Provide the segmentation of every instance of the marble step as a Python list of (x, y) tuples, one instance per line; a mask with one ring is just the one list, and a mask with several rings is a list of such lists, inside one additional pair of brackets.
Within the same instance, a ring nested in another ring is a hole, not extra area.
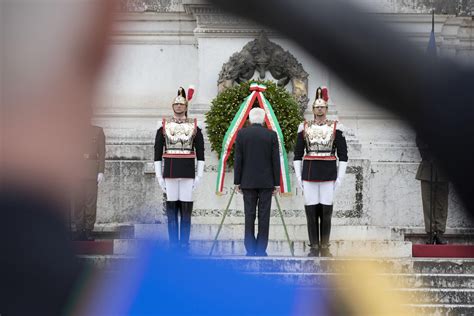
[[(380, 294), (390, 296), (398, 297), (404, 305), (409, 304), (449, 304), (472, 305), (474, 301), (474, 289), (462, 289), (428, 288), (388, 288), (384, 290), (381, 290)], [(310, 296), (320, 295), (322, 289), (329, 295), (336, 296), (341, 295), (351, 297), (351, 295), (354, 291), (363, 289), (363, 286), (358, 285), (356, 288), (344, 287), (325, 287), (321, 288), (315, 287), (299, 287), (300, 295), (312, 297)], [(373, 299), (377, 299), (377, 298), (374, 292)], [(371, 291), (368, 287), (367, 290)]]
[[(375, 277), (380, 277), (380, 280), (388, 279), (394, 289), (388, 291), (406, 298), (406, 302), (419, 311), (428, 311), (441, 312), (448, 311), (452, 312), (463, 311), (472, 311), (474, 307), (470, 305), (474, 300), (474, 290), (472, 289), (473, 275), (461, 274), (448, 274), (392, 273), (386, 273), (382, 274), (376, 274)], [(242, 272), (257, 275), (258, 278), (270, 278), (285, 284), (298, 286), (302, 291), (310, 293), (322, 288), (330, 292), (339, 293), (342, 291), (351, 291), (351, 288), (341, 287), (336, 287), (329, 281), (336, 276), (341, 276), (348, 277), (347, 273), (302, 273), (298, 272), (286, 273), (272, 273), (250, 272)], [(132, 257), (124, 256), (108, 256), (107, 261), (113, 259), (118, 264), (131, 263)], [(120, 269), (110, 269), (110, 265), (107, 265), (109, 275), (116, 277), (120, 277)], [(249, 260), (241, 258), (226, 259), (226, 260), (235, 262), (236, 265)], [(95, 257), (96, 267), (106, 262), (103, 257), (99, 258)], [(89, 256), (80, 258), (90, 263), (93, 258)], [(338, 260), (332, 259), (324, 261), (340, 261), (347, 265), (349, 260)], [(254, 261), (265, 261), (262, 259), (254, 259)], [(280, 262), (288, 259), (280, 258)], [(211, 261), (220, 261), (212, 258)]]
[[(474, 275), (474, 259), (463, 259), (399, 258), (373, 259), (369, 258), (359, 259), (339, 258), (335, 257), (331, 258), (284, 257), (210, 257), (205, 256), (193, 258), (196, 260), (209, 260), (210, 264), (219, 265), (223, 265), (239, 271), (255, 273), (350, 273), (351, 267), (355, 264), (365, 264), (369, 265), (381, 273), (408, 274), (412, 273), (416, 274), (469, 275)], [(102, 268), (112, 268), (117, 265), (122, 264), (127, 264), (136, 258), (128, 255), (80, 255), (79, 258), (84, 262)]]
[[(331, 232), (331, 240), (396, 240), (403, 241), (403, 235), (389, 227), (368, 226), (364, 225), (352, 226), (333, 225)], [(135, 238), (144, 238), (167, 239), (167, 224), (134, 224)], [(192, 224), (191, 233), (191, 239), (202, 240), (214, 240), (219, 228), (219, 224)], [(223, 224), (218, 240), (238, 240), (243, 238), (244, 234), (244, 224)], [(304, 241), (308, 240), (307, 224), (287, 224), (286, 226), (290, 239), (296, 241)], [(283, 224), (270, 224), (269, 240), (277, 240), (286, 241), (286, 236)]]
[[(474, 289), (474, 274), (469, 274), (465, 275), (461, 274), (431, 274), (409, 273), (375, 273), (373, 277), (375, 281), (387, 282), (393, 289), (404, 288), (410, 289), (419, 288), (450, 289)], [(349, 278), (353, 275), (345, 272), (341, 273), (327, 272), (310, 273), (292, 272), (250, 272), (240, 271), (241, 273), (251, 275), (263, 280), (271, 280), (284, 285), (294, 285), (305, 288), (330, 288), (334, 286), (336, 278)], [(104, 261), (96, 260), (95, 267), (104, 270), (119, 277), (119, 273), (118, 265), (126, 263), (126, 258), (122, 257), (120, 262), (118, 261), (113, 265), (103, 265)]]
[[(95, 224), (92, 234), (95, 239), (111, 239), (130, 238), (134, 238), (134, 224)], [(75, 230), (73, 227), (72, 231), (74, 232)]]
[[(400, 288), (438, 288), (469, 289), (474, 288), (474, 274), (431, 274), (409, 273), (382, 273), (376, 275), (376, 279), (387, 280), (393, 287)], [(300, 286), (323, 287), (328, 285), (333, 277), (349, 277), (351, 274), (331, 273), (311, 273), (289, 272), (284, 273), (280, 272), (250, 272), (262, 278), (275, 280), (284, 284), (294, 284)]]
[[(468, 228), (448, 228), (444, 234), (443, 233), (443, 238), (450, 244), (474, 245), (474, 229)], [(410, 241), (417, 244), (425, 244), (429, 239), (427, 234), (424, 229), (414, 228), (407, 228), (400, 231), (403, 233), (405, 240)]]
[[(460, 289), (416, 288), (394, 288), (396, 289), (385, 290), (391, 295), (398, 297), (402, 297), (404, 302), (408, 304), (452, 304), (471, 305), (474, 301), (474, 289)], [(355, 291), (352, 289), (348, 288), (325, 289), (330, 294), (334, 293), (334, 295), (343, 294), (344, 291)], [(307, 295), (315, 295), (320, 293), (320, 288), (311, 287), (301, 289)]]
[(408, 306), (414, 315), (448, 315), (465, 316), (474, 315), (474, 305), (468, 304), (410, 304)]
[[(363, 257), (411, 257), (412, 249), (412, 243), (403, 241), (379, 241), (342, 240), (338, 241), (331, 241), (331, 252), (334, 256)], [(245, 255), (246, 253), (243, 240), (218, 240), (213, 251), (213, 255), (220, 256)], [(114, 241), (114, 254), (133, 254), (140, 245), (141, 240), (133, 239), (118, 239)], [(270, 240), (267, 249), (268, 256), (291, 256), (290, 248), (287, 241), (277, 240)], [(190, 255), (209, 255), (213, 242), (212, 240), (191, 240), (190, 245)], [(293, 241), (294, 249), (294, 254), (298, 256), (305, 256), (309, 252), (309, 248), (306, 242), (302, 241)]]
[[(472, 245), (474, 245), (474, 234), (445, 234), (444, 236), (443, 234), (443, 239), (449, 244)], [(426, 234), (408, 234), (410, 235), (405, 235), (405, 240), (413, 243), (420, 244), (425, 244), (427, 243), (429, 239)]]
[(474, 289), (452, 289), (424, 288), (418, 288), (414, 289), (410, 288), (403, 289), (398, 289), (393, 291), (399, 291), (403, 295), (405, 295), (412, 304), (428, 304), (432, 303), (445, 304), (472, 304), (474, 301)]

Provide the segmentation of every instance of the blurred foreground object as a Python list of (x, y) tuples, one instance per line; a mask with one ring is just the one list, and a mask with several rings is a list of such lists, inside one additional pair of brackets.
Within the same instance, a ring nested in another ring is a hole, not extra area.
[(113, 12), (112, 1), (1, 1), (2, 57), (2, 126), (1, 186), (0, 199), (1, 203), (0, 234), (2, 254), (0, 261), (1, 280), (0, 315), (57, 315), (66, 311), (69, 301), (72, 305), (74, 291), (79, 289), (83, 270), (74, 255), (66, 226), (74, 180), (84, 171), (81, 167), (81, 152), (85, 142), (85, 127), (90, 124), (90, 106), (94, 91), (94, 85), (104, 59), (107, 45), (106, 37), (108, 33)]

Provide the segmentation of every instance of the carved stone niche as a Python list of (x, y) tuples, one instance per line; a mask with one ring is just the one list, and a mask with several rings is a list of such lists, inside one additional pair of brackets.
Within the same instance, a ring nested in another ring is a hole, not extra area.
[(302, 114), (306, 109), (309, 101), (308, 94), (308, 74), (294, 56), (290, 52), (286, 51), (280, 46), (270, 41), (263, 31), (258, 38), (246, 44), (240, 52), (234, 53), (226, 63), (222, 67), (218, 81), (218, 92), (220, 93), (236, 84), (250, 80), (257, 71), (261, 80), (266, 79), (266, 72), (269, 71), (272, 77), (277, 80), (277, 85), (283, 87), (291, 82), (293, 95), (299, 104)]

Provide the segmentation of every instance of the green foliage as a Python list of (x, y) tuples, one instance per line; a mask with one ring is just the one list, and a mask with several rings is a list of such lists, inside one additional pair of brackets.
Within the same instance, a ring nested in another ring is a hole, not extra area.
[[(291, 151), (296, 143), (297, 129), (303, 119), (300, 114), (298, 104), (294, 98), (285, 88), (279, 87), (276, 84), (269, 81), (253, 81), (251, 82), (245, 82), (228, 89), (217, 96), (212, 102), (211, 108), (206, 114), (206, 123), (209, 139), (211, 144), (211, 148), (219, 157), (222, 147), (222, 142), (226, 132), (244, 99), (250, 94), (250, 84), (253, 82), (266, 85), (268, 89), (263, 93), (272, 106), (283, 133), (286, 151)], [(226, 165), (233, 166), (233, 150)], [(258, 106), (258, 101), (256, 100), (253, 106)]]

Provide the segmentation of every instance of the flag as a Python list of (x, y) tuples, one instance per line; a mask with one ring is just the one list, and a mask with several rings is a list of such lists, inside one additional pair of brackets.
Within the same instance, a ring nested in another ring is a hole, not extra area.
[(435, 36), (434, 29), (434, 10), (432, 13), (432, 28), (431, 32), (427, 49), (427, 54), (432, 57), (436, 57), (437, 55), (437, 49)]

